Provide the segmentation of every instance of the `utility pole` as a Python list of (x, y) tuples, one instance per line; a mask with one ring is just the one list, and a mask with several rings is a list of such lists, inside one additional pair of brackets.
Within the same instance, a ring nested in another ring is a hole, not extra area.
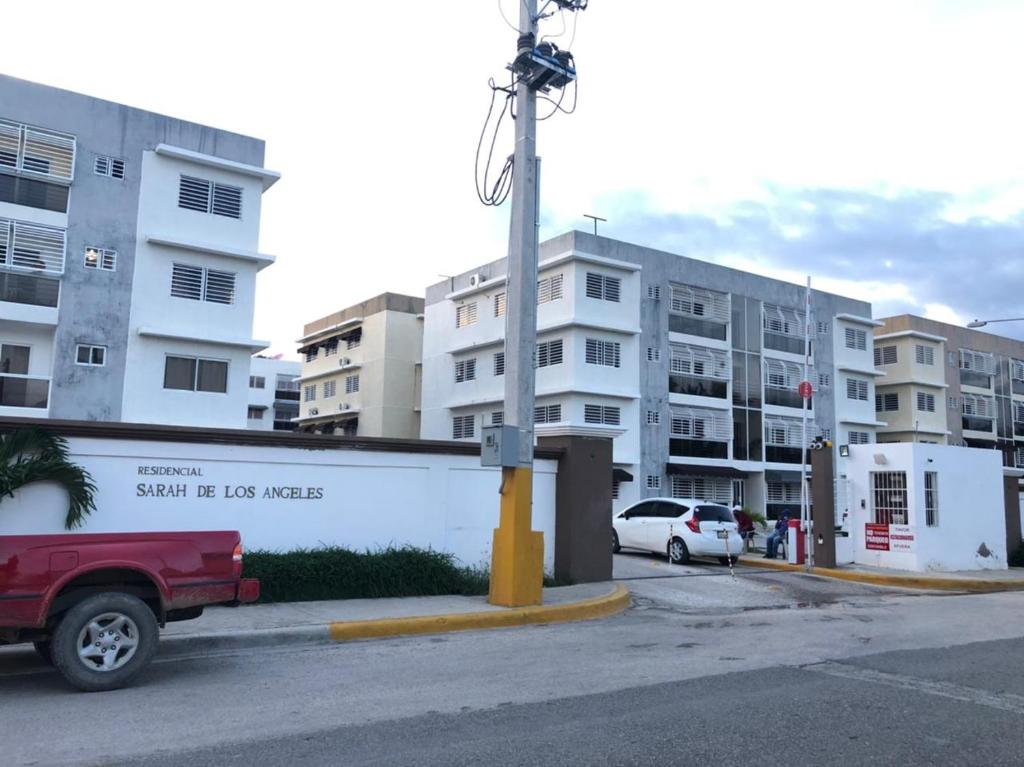
[[(504, 395), (504, 423), (516, 429), (518, 466), (502, 468), (502, 477), (499, 527), (494, 531), (489, 602), (505, 606), (541, 604), (543, 577), (543, 533), (531, 530), (535, 384), (534, 353), (536, 343), (538, 251), (538, 203), (536, 143), (536, 92), (526, 77), (520, 77), (516, 89), (514, 169), (507, 276)], [(537, 34), (537, 0), (520, 0), (519, 41), (517, 55), (534, 48)]]

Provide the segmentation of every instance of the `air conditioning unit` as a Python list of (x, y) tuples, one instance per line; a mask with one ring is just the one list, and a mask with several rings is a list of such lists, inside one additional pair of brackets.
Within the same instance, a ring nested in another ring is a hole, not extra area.
[(309, 411), (309, 415), (311, 416), (315, 416), (319, 415), (319, 409), (317, 408), (310, 408)]
[(342, 357), (339, 361), (340, 366), (343, 367), (347, 366), (351, 364), (351, 359), (347, 357)]
[(341, 411), (346, 411), (351, 409), (351, 405), (347, 403), (340, 403), (337, 408)]
[(486, 276), (481, 273), (477, 273), (470, 276), (469, 281), (469, 285), (474, 288), (479, 286), (483, 284), (486, 280)]

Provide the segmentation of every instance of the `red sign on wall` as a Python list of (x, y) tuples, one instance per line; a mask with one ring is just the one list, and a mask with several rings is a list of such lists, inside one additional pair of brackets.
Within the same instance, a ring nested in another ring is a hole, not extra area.
[(889, 527), (887, 524), (883, 524), (865, 523), (865, 549), (871, 550), (890, 551)]

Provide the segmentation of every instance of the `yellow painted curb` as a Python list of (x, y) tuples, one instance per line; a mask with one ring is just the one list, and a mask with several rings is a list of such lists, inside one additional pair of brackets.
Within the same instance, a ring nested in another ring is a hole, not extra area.
[(623, 610), (630, 605), (629, 590), (619, 583), (610, 594), (573, 603), (545, 606), (534, 606), (493, 611), (360, 621), (336, 622), (329, 624), (330, 635), (333, 641), (438, 633), (587, 620), (610, 616)]
[[(1024, 590), (1024, 581), (998, 581), (926, 576), (891, 575), (852, 570), (814, 567), (809, 574), (818, 576), (882, 586), (928, 590), (991, 592), (1014, 590)], [(740, 558), (739, 563), (750, 567), (786, 571), (801, 572), (805, 571), (805, 566), (769, 560), (761, 561), (746, 561)]]

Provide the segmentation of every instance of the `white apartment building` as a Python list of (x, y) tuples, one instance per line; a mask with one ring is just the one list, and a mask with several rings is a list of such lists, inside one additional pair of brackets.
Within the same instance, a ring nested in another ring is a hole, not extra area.
[[(745, 505), (772, 516), (799, 509), (802, 401), (796, 390), (803, 377), (804, 289), (798, 286), (648, 248), (573, 231), (540, 244), (535, 426), (537, 436), (564, 434), (610, 436), (613, 440), (613, 494), (617, 508), (650, 496), (698, 497)], [(503, 420), (505, 262), (502, 258), (427, 288), (423, 345), (422, 438), (479, 440), (480, 428)], [(813, 290), (812, 370), (809, 379), (817, 390), (811, 402), (809, 440), (822, 435), (838, 444), (872, 442), (878, 423), (873, 407), (876, 370), (872, 360), (870, 304)]]
[(300, 410), (296, 423), (301, 431), (358, 436), (416, 439), (420, 431), (419, 391), (423, 330), (423, 298), (385, 293), (306, 324), (298, 352), (304, 360), (300, 377), (301, 397)]
[(255, 139), (12, 78), (0, 77), (0, 340), (3, 346), (0, 415), (244, 428), (247, 422), (249, 357), (267, 344), (251, 338), (256, 274), (275, 260), (258, 250), (261, 196), (280, 176), (263, 167), (264, 143)]
[(301, 374), (302, 364), (298, 361), (257, 355), (252, 358), (249, 381), (249, 403), (247, 417), (247, 428), (264, 431), (291, 431), (295, 429), (295, 420), (299, 416), (300, 383), (298, 379)]

